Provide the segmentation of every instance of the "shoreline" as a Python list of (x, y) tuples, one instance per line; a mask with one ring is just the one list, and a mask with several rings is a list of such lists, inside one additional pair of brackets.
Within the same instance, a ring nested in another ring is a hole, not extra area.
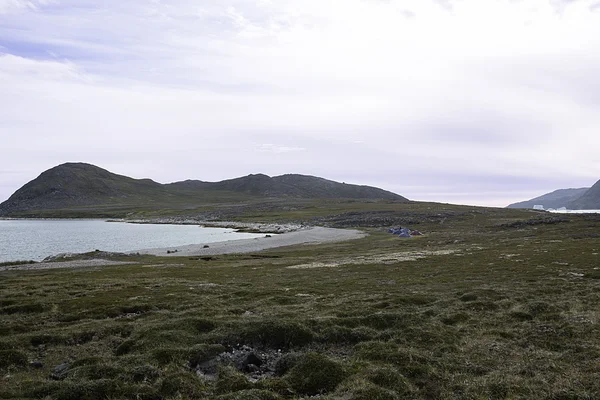
[(249, 233), (272, 233), (277, 234), (291, 232), (310, 227), (305, 225), (289, 223), (285, 224), (279, 223), (263, 223), (247, 222), (225, 221), (212, 221), (189, 218), (168, 217), (148, 219), (105, 218), (95, 218), (91, 217), (81, 218), (56, 218), (50, 217), (46, 218), (42, 217), (0, 217), (0, 221), (101, 221), (115, 223), (146, 224), (167, 225), (197, 225), (201, 227), (226, 228)]
[(295, 245), (305, 245), (338, 242), (363, 238), (368, 235), (360, 230), (317, 227), (311, 227), (283, 233), (273, 236), (266, 235), (260, 238), (232, 240), (211, 243), (207, 245), (200, 244), (196, 244), (172, 247), (143, 249), (130, 252), (150, 255), (171, 257), (190, 256), (207, 256), (227, 254), (236, 254), (258, 252), (264, 250)]
[(248, 222), (222, 221), (215, 221), (199, 220), (191, 218), (164, 217), (166, 218), (142, 219), (109, 219), (105, 222), (116, 222), (136, 224), (178, 225), (197, 225), (201, 227), (222, 228), (233, 229), (240, 232), (252, 233), (279, 234), (293, 232), (299, 230), (308, 228), (307, 226), (299, 224), (260, 223)]
[[(369, 234), (355, 229), (341, 229), (312, 226), (265, 224), (244, 223), (245, 226), (268, 228), (271, 235), (267, 233), (262, 237), (247, 239), (229, 240), (205, 244), (203, 243), (169, 247), (151, 248), (127, 251), (120, 254), (127, 255), (152, 255), (162, 257), (174, 257), (213, 256), (218, 255), (251, 253), (271, 249), (297, 245), (310, 245), (339, 242), (364, 238)], [(37, 270), (64, 268), (77, 268), (96, 267), (109, 265), (130, 264), (133, 262), (105, 260), (106, 252), (102, 252), (102, 257), (97, 259), (69, 260), (70, 257), (56, 258), (66, 254), (52, 255), (42, 261), (31, 264), (18, 264), (1, 266), (0, 271)], [(232, 228), (231, 224), (240, 224), (233, 222), (221, 222), (211, 222), (209, 227), (223, 227)], [(68, 254), (68, 256), (77, 256), (77, 254)], [(48, 261), (55, 257), (56, 261)], [(196, 220), (193, 225), (199, 224)]]

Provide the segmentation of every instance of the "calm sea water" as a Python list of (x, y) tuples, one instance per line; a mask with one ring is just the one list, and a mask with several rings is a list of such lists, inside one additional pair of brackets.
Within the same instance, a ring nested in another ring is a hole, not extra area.
[(178, 246), (190, 244), (199, 244), (264, 236), (259, 234), (239, 233), (231, 229), (217, 228), (203, 228), (193, 225), (131, 224), (96, 220), (0, 220), (0, 262), (20, 260), (34, 260), (39, 261), (48, 256), (63, 253), (79, 253), (93, 251), (97, 249), (105, 251), (125, 252), (151, 248)]

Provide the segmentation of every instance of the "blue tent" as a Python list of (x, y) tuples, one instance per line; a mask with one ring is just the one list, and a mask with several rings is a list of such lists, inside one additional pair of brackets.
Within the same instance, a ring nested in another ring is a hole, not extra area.
[[(404, 238), (408, 238), (412, 237), (412, 233), (411, 229), (404, 227), (393, 227), (388, 230), (388, 233), (390, 233), (398, 236)], [(416, 232), (414, 233), (418, 235), (421, 233), (417, 231), (413, 231)]]

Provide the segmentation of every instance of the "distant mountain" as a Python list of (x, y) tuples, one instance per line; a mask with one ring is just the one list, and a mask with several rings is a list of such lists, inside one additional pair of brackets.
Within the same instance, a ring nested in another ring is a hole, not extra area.
[(0, 215), (9, 215), (15, 212), (30, 210), (55, 209), (67, 207), (92, 205), (100, 203), (139, 199), (148, 196), (152, 196), (164, 190), (161, 184), (148, 179), (137, 180), (125, 176), (117, 175), (105, 170), (89, 164), (77, 163), (69, 163), (55, 167), (44, 172), (37, 178), (31, 181), (18, 190), (6, 201), (0, 205)]
[(156, 209), (193, 208), (203, 205), (235, 202), (265, 198), (343, 199), (380, 199), (402, 201), (408, 201), (404, 197), (378, 188), (341, 183), (311, 176), (290, 174), (275, 177), (259, 174), (218, 182), (207, 182), (196, 180), (189, 180), (167, 184), (161, 184), (149, 179), (137, 179), (115, 174), (91, 164), (79, 163), (66, 163), (45, 171), (37, 178), (26, 184), (0, 205), (0, 216), (31, 216), (53, 214), (47, 212), (54, 210), (88, 210), (98, 208), (105, 209), (110, 216), (110, 209), (129, 209), (134, 210), (150, 208)]
[(593, 209), (595, 210), (600, 209), (600, 181), (598, 181), (588, 190), (584, 194), (570, 202), (567, 206), (567, 208), (572, 209), (584, 209)]
[(213, 189), (239, 192), (262, 197), (288, 197), (311, 198), (338, 198), (361, 199), (373, 199), (406, 200), (406, 199), (393, 193), (369, 186), (362, 186), (337, 182), (318, 177), (295, 174), (289, 174), (273, 177), (262, 174), (257, 174), (211, 184)]
[(520, 202), (509, 205), (507, 208), (532, 208), (536, 205), (543, 205), (544, 209), (566, 207), (570, 208), (570, 204), (575, 200), (579, 198), (587, 192), (589, 188), (579, 188), (575, 189), (560, 189), (527, 201)]

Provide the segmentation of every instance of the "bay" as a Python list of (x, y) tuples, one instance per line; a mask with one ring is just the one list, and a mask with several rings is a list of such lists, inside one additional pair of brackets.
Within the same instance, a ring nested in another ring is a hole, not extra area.
[(0, 262), (23, 260), (40, 261), (49, 256), (64, 253), (80, 253), (98, 250), (114, 252), (130, 252), (142, 249), (172, 247), (193, 244), (206, 244), (229, 240), (245, 239), (264, 236), (264, 234), (242, 233), (225, 228), (200, 227), (196, 225), (136, 224), (117, 222), (107, 222), (103, 220), (0, 220)]

